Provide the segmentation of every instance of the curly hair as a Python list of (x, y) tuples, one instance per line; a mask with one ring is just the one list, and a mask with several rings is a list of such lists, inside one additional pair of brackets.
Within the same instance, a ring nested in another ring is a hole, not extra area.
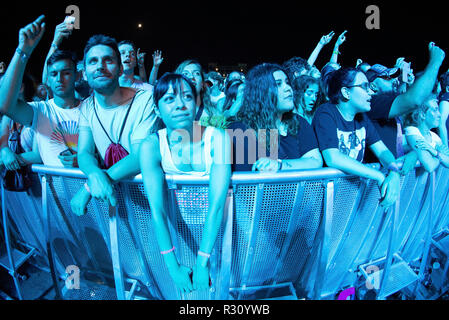
[[(273, 74), (274, 72), (279, 71), (286, 73), (284, 69), (279, 64), (263, 63), (252, 68), (248, 73), (245, 83), (244, 96), (242, 106), (237, 116), (237, 119), (245, 122), (248, 126), (256, 131), (260, 129), (277, 129), (276, 119), (278, 100), (278, 89)], [(299, 121), (292, 110), (282, 115), (282, 120), (287, 126), (288, 133), (293, 134), (297, 134), (299, 126)]]

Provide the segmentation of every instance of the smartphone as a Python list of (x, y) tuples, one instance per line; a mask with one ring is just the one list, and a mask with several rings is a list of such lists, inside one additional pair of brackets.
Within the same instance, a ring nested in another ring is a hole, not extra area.
[(76, 18), (72, 16), (66, 16), (65, 20), (64, 21), (66, 24), (68, 29), (73, 29), (74, 27), (75, 22)]
[(406, 83), (408, 82), (408, 76), (410, 72), (411, 63), (408, 63), (404, 62), (404, 65), (402, 69), (402, 81)]

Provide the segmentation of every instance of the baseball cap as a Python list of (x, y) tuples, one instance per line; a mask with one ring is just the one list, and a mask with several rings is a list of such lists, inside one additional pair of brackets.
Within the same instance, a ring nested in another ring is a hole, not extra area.
[(366, 73), (367, 78), (370, 82), (374, 81), (376, 78), (383, 77), (394, 78), (399, 76), (399, 68), (388, 68), (384, 66), (379, 64), (374, 64)]

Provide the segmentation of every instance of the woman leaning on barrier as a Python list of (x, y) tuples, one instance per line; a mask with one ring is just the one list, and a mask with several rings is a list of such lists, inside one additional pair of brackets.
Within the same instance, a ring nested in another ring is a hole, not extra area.
[[(364, 73), (354, 68), (344, 68), (333, 72), (329, 78), (328, 91), (330, 102), (320, 106), (316, 111), (313, 121), (313, 126), (317, 137), (320, 150), (327, 165), (338, 169), (346, 173), (372, 179), (378, 182), (382, 197), (381, 206), (388, 207), (394, 203), (400, 191), (400, 174), (393, 155), (388, 149), (380, 138), (373, 124), (366, 114), (371, 108), (370, 101), (373, 93), (367, 78)], [(370, 148), (379, 160), (390, 171), (387, 175), (362, 163), (366, 147)]]
[[(322, 159), (312, 127), (305, 119), (293, 112), (295, 108), (293, 91), (286, 73), (280, 65), (268, 63), (263, 63), (252, 68), (248, 73), (244, 88), (242, 105), (233, 122), (229, 127), (233, 140), (233, 171), (267, 171), (276, 172), (282, 170), (297, 170), (310, 169), (322, 167)], [(251, 143), (251, 139), (245, 140), (249, 136), (257, 136)]]
[(441, 115), (439, 109), (438, 101), (436, 97), (430, 96), (420, 107), (406, 116), (406, 124), (408, 125), (405, 129), (406, 138), (409, 145), (412, 148), (417, 152), (419, 161), (426, 171), (432, 172), (438, 167), (440, 163), (445, 167), (449, 167), (449, 149), (446, 147), (441, 139), (435, 132), (431, 131), (439, 126), (441, 119)]
[[(152, 219), (158, 242), (170, 275), (178, 288), (185, 292), (208, 288), (210, 279), (208, 261), (216, 240), (222, 220), (225, 202), (230, 182), (231, 173), (230, 166), (230, 143), (225, 131), (212, 127), (202, 127), (195, 121), (196, 109), (196, 96), (195, 85), (185, 76), (179, 74), (167, 73), (159, 80), (154, 90), (154, 100), (156, 113), (162, 120), (167, 127), (151, 135), (142, 143), (140, 151), (140, 162), (143, 181), (152, 213)], [(168, 204), (168, 193), (164, 173), (175, 174), (210, 175), (209, 184), (209, 205), (195, 266), (191, 269), (184, 265), (180, 265), (174, 253), (176, 249), (172, 244), (167, 222)]]

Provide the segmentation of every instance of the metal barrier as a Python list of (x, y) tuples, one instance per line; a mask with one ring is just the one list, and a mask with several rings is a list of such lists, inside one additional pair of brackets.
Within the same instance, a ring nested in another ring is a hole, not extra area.
[[(176, 289), (162, 258), (151, 222), (151, 213), (140, 175), (117, 185), (118, 206), (115, 210), (96, 200), (89, 202), (87, 214), (79, 217), (70, 211), (70, 200), (87, 179), (78, 169), (52, 168), (34, 164), (33, 169), (42, 180), (42, 198), (37, 198), (25, 193), (6, 192), (7, 207), (24, 240), (37, 249), (41, 256), (48, 257), (48, 265), (55, 277), (66, 279), (66, 286), (56, 288), (62, 299), (294, 299), (298, 297), (315, 299), (335, 299), (337, 294), (348, 287), (360, 287), (361, 280), (367, 283), (377, 277), (380, 283), (378, 298), (383, 299), (390, 294), (420, 282), (427, 267), (426, 259), (431, 236), (444, 230), (449, 224), (448, 207), (449, 170), (440, 167), (432, 178), (420, 168), (401, 178), (400, 200), (395, 207), (386, 212), (378, 206), (380, 195), (376, 182), (344, 174), (332, 168), (272, 174), (250, 173), (234, 173), (227, 199), (223, 223), (211, 257), (211, 289), (182, 294)], [(208, 206), (208, 177), (166, 176), (170, 192), (169, 225), (178, 260), (189, 267), (194, 265)], [(375, 272), (369, 270), (374, 266)]]

